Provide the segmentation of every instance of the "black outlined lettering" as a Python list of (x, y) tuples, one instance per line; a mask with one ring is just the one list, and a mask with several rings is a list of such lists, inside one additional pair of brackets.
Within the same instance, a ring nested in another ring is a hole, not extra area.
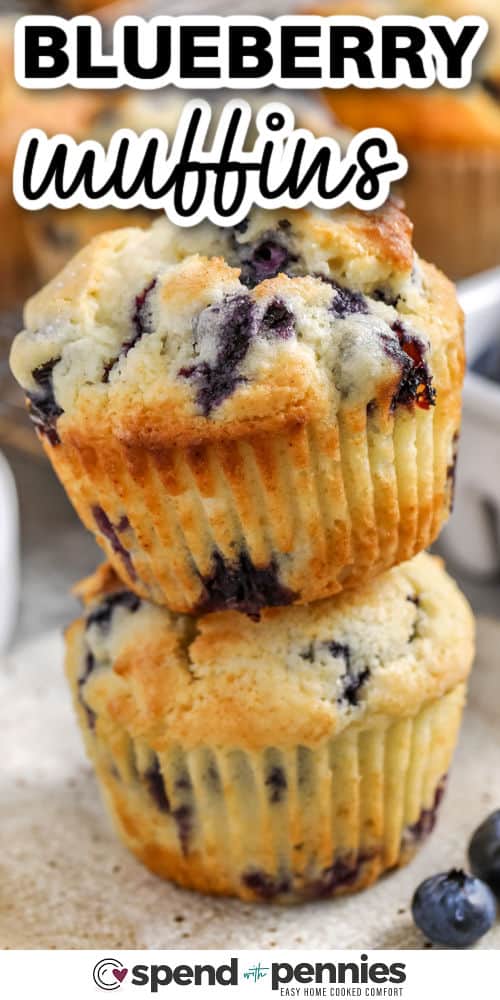
[(155, 210), (163, 208), (173, 222), (181, 226), (194, 225), (206, 218), (220, 226), (237, 225), (255, 204), (265, 208), (300, 207), (313, 203), (322, 208), (335, 208), (349, 203), (364, 209), (380, 207), (389, 195), (391, 182), (405, 175), (408, 163), (398, 150), (394, 139), (386, 130), (368, 129), (355, 136), (344, 154), (333, 137), (316, 138), (307, 129), (295, 129), (293, 112), (285, 105), (274, 101), (262, 107), (256, 117), (257, 140), (249, 152), (246, 143), (252, 115), (249, 103), (240, 99), (231, 101), (223, 108), (209, 148), (207, 142), (213, 110), (205, 100), (194, 100), (184, 107), (172, 146), (161, 129), (150, 129), (139, 136), (127, 128), (116, 131), (106, 151), (94, 139), (78, 143), (68, 136), (47, 137), (41, 130), (31, 129), (20, 139), (14, 171), (14, 197), (24, 208), (35, 210), (51, 205), (61, 209), (82, 205), (87, 208), (115, 207), (124, 209), (140, 206)]
[[(392, 88), (402, 85), (422, 90), (437, 83), (453, 89), (470, 84), (473, 62), (488, 33), (488, 24), (481, 16), (467, 15), (455, 20), (438, 14), (423, 18), (406, 15), (387, 15), (375, 19), (359, 16), (284, 16), (276, 18), (210, 15), (171, 17), (165, 14), (147, 20), (132, 14), (116, 19), (110, 55), (103, 52), (102, 27), (95, 17), (81, 16), (66, 20), (60, 17), (39, 15), (18, 18), (15, 31), (15, 73), (18, 84), (28, 89), (53, 89), (64, 86), (107, 89), (128, 85), (140, 90), (158, 89), (170, 85), (178, 87), (256, 89), (272, 85), (290, 90), (298, 84), (307, 89), (326, 87)], [(155, 59), (146, 58), (153, 51)]]

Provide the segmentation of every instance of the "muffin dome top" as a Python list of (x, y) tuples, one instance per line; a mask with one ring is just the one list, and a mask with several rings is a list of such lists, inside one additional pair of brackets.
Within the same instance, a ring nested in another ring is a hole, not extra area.
[(458, 337), (459, 312), (451, 285), (430, 267), (418, 263), (412, 250), (410, 222), (393, 202), (372, 214), (349, 210), (326, 213), (314, 210), (267, 212), (258, 209), (237, 229), (222, 229), (207, 223), (192, 229), (177, 228), (163, 218), (147, 229), (124, 229), (99, 236), (28, 304), (25, 311), (26, 330), (15, 339), (11, 357), (13, 372), (29, 396), (34, 420), (54, 445), (64, 435), (109, 433), (109, 428), (122, 439), (152, 445), (158, 442), (203, 440), (248, 432), (312, 417), (323, 418), (342, 404), (354, 408), (377, 404), (389, 416), (398, 405), (432, 406), (441, 344)]
[(415, 713), (428, 700), (438, 697), (466, 678), (471, 665), (473, 648), (473, 621), (469, 606), (438, 560), (424, 554), (386, 573), (354, 593), (300, 607), (264, 610), (258, 622), (232, 611), (197, 618), (175, 615), (126, 591), (107, 565), (78, 587), (87, 607), (85, 617), (70, 628), (68, 670), (76, 673), (83, 705), (91, 714), (92, 724), (124, 726), (134, 738), (145, 740), (159, 752), (177, 741), (189, 748), (205, 743), (258, 749), (275, 743), (281, 747), (318, 744), (351, 724), (362, 725), (367, 716), (405, 716)]

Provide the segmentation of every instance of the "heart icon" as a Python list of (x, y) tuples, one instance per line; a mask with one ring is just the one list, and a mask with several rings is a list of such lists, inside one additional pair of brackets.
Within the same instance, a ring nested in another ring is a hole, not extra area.
[(123, 983), (124, 980), (128, 973), (128, 968), (116, 969), (114, 968), (112, 971), (113, 975), (119, 983)]

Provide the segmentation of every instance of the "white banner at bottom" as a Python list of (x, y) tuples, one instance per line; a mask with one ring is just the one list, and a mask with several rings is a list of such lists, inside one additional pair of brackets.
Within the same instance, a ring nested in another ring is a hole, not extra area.
[(500, 951), (305, 951), (148, 951), (112, 952), (104, 951), (16, 951), (0, 952), (1, 995), (12, 1000), (28, 1000), (48, 997), (52, 1000), (92, 1000), (114, 992), (116, 1000), (139, 1000), (143, 997), (200, 997), (217, 1000), (223, 997), (254, 996), (255, 1000), (290, 998), (305, 1000), (316, 998), (401, 998), (405, 1000), (473, 1000), (500, 998)]

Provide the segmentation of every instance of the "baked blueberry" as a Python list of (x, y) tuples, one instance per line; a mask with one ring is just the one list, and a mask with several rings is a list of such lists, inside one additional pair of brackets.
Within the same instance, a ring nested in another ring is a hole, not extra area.
[(294, 318), (293, 314), (280, 299), (275, 299), (269, 304), (259, 325), (258, 331), (259, 335), (269, 338), (273, 338), (285, 340), (293, 336), (295, 331)]
[(78, 679), (78, 698), (86, 714), (88, 729), (94, 730), (97, 717), (95, 712), (89, 706), (85, 700), (83, 693), (83, 689), (86, 683), (96, 666), (96, 662), (92, 653), (88, 651), (85, 657), (83, 672)]
[(458, 431), (454, 435), (452, 441), (452, 456), (450, 464), (447, 466), (446, 475), (446, 480), (448, 485), (449, 497), (450, 513), (453, 512), (455, 498), (456, 478), (456, 473), (458, 457), (460, 435)]
[(313, 880), (312, 884), (308, 888), (312, 897), (327, 898), (338, 890), (351, 885), (358, 879), (363, 865), (375, 857), (375, 852), (366, 850), (353, 857), (337, 857), (330, 866), (324, 869), (319, 878)]
[(86, 620), (87, 628), (96, 625), (104, 632), (110, 631), (109, 630), (114, 609), (121, 606), (131, 613), (135, 612), (141, 605), (141, 601), (139, 597), (130, 591), (125, 591), (114, 592), (103, 599), (100, 604), (89, 613)]
[(281, 895), (288, 893), (291, 888), (291, 881), (290, 876), (286, 874), (273, 876), (265, 872), (258, 870), (250, 870), (243, 873), (242, 878), (243, 885), (252, 890), (257, 897), (263, 900), (269, 901)]
[(496, 917), (496, 905), (495, 898), (489, 887), (479, 879), (460, 870), (453, 869), (448, 872), (435, 875), (427, 879), (417, 888), (412, 901), (412, 915), (417, 926), (432, 943), (455, 949), (467, 948), (477, 942), (492, 926)]
[(324, 279), (322, 280), (327, 280), (334, 290), (334, 294), (330, 308), (331, 313), (337, 318), (343, 319), (352, 314), (364, 314), (368, 313), (368, 305), (364, 295), (357, 291), (348, 288), (339, 284), (331, 279)]
[(204, 595), (197, 610), (199, 614), (221, 610), (237, 610), (257, 620), (263, 607), (283, 606), (292, 603), (297, 595), (280, 582), (278, 569), (274, 560), (264, 567), (256, 567), (246, 552), (241, 552), (238, 558), (228, 563), (217, 550), (213, 556), (213, 569), (211, 575), (203, 578)]
[(240, 279), (242, 283), (250, 289), (267, 279), (273, 278), (280, 273), (287, 273), (290, 266), (297, 261), (297, 256), (290, 251), (277, 235), (272, 234), (264, 237), (258, 244), (240, 244), (235, 241), (234, 245), (238, 261), (241, 268)]
[(158, 757), (155, 757), (153, 762), (144, 775), (144, 780), (149, 793), (160, 811), (166, 813), (170, 813), (170, 803), (167, 795)]
[(431, 806), (422, 810), (418, 819), (415, 823), (408, 826), (406, 832), (406, 836), (414, 840), (420, 841), (426, 838), (434, 829), (437, 819), (439, 809), (445, 793), (447, 777), (445, 774), (440, 781), (436, 789), (433, 802)]
[(39, 387), (37, 391), (27, 393), (29, 414), (39, 433), (47, 438), (53, 447), (61, 443), (57, 430), (57, 421), (64, 411), (56, 402), (53, 384), (53, 370), (61, 358), (54, 358), (33, 370), (32, 377)]
[(274, 804), (282, 802), (285, 797), (288, 785), (286, 775), (283, 769), (279, 766), (275, 765), (269, 771), (264, 782), (269, 791), (269, 803)]
[(472, 872), (481, 879), (489, 884), (496, 894), (500, 896), (500, 810), (494, 810), (475, 831), (469, 844), (468, 855)]
[(399, 385), (392, 401), (392, 409), (395, 410), (398, 405), (406, 405), (414, 403), (421, 409), (427, 410), (436, 403), (436, 391), (432, 385), (432, 377), (425, 359), (426, 347), (420, 338), (406, 327), (402, 320), (397, 320), (392, 325), (391, 329), (397, 334), (399, 349), (392, 338), (382, 337), (385, 351), (401, 366), (402, 373)]
[(182, 852), (186, 857), (189, 851), (189, 844), (193, 827), (193, 811), (189, 804), (183, 804), (172, 811), (172, 816), (176, 824), (180, 843)]
[(149, 299), (157, 284), (157, 279), (155, 278), (144, 288), (142, 292), (135, 297), (132, 315), (133, 334), (123, 342), (118, 357), (107, 364), (105, 367), (103, 375), (103, 381), (108, 382), (110, 374), (113, 369), (121, 357), (126, 357), (129, 352), (144, 335), (152, 332), (152, 317)]
[(327, 644), (330, 653), (336, 658), (343, 658), (345, 662), (345, 673), (341, 676), (342, 693), (339, 699), (339, 704), (346, 702), (353, 707), (359, 705), (359, 691), (370, 676), (370, 672), (369, 668), (365, 668), (359, 671), (354, 670), (351, 663), (351, 651), (349, 645), (332, 641)]
[(100, 532), (110, 543), (114, 552), (119, 556), (127, 572), (132, 579), (136, 580), (136, 574), (130, 554), (119, 537), (119, 533), (122, 533), (130, 527), (128, 518), (121, 518), (118, 526), (114, 526), (101, 506), (96, 505), (92, 507), (92, 513), (97, 527)]
[(205, 416), (209, 416), (214, 409), (233, 393), (236, 386), (244, 380), (239, 369), (248, 351), (252, 339), (256, 332), (255, 305), (248, 295), (236, 295), (220, 303), (207, 307), (198, 317), (194, 330), (194, 340), (195, 348), (199, 353), (205, 346), (212, 347), (211, 353), (215, 353), (215, 361), (205, 361), (180, 369), (179, 376), (191, 380), (196, 387), (196, 401)]

